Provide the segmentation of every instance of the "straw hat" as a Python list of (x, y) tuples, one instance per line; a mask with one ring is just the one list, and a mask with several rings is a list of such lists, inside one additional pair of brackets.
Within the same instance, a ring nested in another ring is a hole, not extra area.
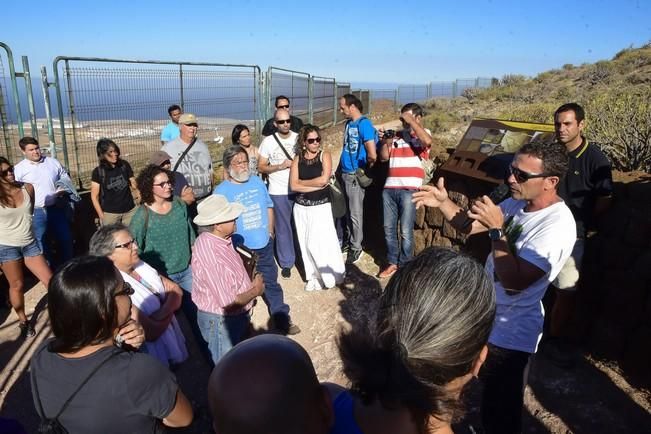
[(239, 203), (235, 202), (229, 203), (224, 195), (212, 195), (198, 203), (198, 214), (193, 220), (194, 223), (199, 226), (207, 226), (234, 220), (245, 210), (245, 207)]

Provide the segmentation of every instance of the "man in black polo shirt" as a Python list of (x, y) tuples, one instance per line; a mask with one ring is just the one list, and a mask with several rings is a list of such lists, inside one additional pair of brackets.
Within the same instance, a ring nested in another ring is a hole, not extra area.
[[(296, 133), (303, 127), (303, 121), (299, 118), (295, 116), (291, 115), (290, 104), (289, 98), (283, 95), (278, 95), (275, 100), (275, 104), (276, 110), (287, 110), (290, 115), (290, 130)], [(269, 136), (275, 133), (277, 130), (274, 124), (274, 119), (272, 116), (265, 124), (262, 130), (262, 136)]]
[(612, 176), (610, 162), (597, 145), (589, 142), (582, 134), (585, 123), (585, 113), (583, 108), (574, 102), (563, 105), (556, 110), (554, 120), (557, 140), (566, 146), (569, 155), (569, 165), (568, 172), (559, 185), (558, 193), (563, 199), (571, 210), (576, 222), (577, 238), (572, 254), (557, 277), (551, 284), (557, 291), (551, 314), (549, 334), (550, 338), (547, 353), (549, 357), (560, 365), (571, 366), (573, 360), (566, 344), (561, 340), (565, 326), (571, 315), (574, 305), (574, 297), (580, 272), (585, 240), (587, 231), (593, 228), (597, 217), (607, 209), (610, 204), (612, 193)]

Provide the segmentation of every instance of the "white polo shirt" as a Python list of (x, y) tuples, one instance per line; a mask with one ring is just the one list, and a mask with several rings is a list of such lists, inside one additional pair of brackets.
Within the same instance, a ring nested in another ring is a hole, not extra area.
[(62, 178), (70, 178), (60, 163), (55, 159), (43, 156), (39, 162), (35, 162), (25, 159), (15, 165), (15, 170), (14, 174), (17, 181), (29, 183), (34, 186), (35, 193), (34, 206), (37, 208), (53, 205), (56, 200), (56, 190), (55, 183)]

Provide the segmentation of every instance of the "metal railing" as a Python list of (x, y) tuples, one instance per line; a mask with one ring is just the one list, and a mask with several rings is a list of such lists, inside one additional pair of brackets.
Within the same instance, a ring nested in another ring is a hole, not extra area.
[(330, 78), (311, 76), (311, 94), (312, 108), (310, 116), (311, 123), (323, 128), (329, 125), (333, 125), (336, 121), (335, 116), (335, 109), (333, 103), (336, 98), (336, 83), (334, 78)]
[(55, 88), (59, 120), (53, 127), (58, 128), (64, 152), (65, 163), (82, 188), (90, 186), (90, 172), (97, 166), (96, 143), (102, 137), (112, 138), (120, 147), (123, 158), (136, 167), (144, 166), (154, 151), (160, 149), (160, 132), (170, 120), (166, 119), (168, 106), (178, 104), (186, 111), (197, 115), (199, 122), (198, 136), (208, 145), (214, 161), (220, 160), (224, 144), (230, 142), (230, 133), (234, 124), (243, 123), (253, 130), (259, 132), (262, 106), (261, 69), (255, 65), (236, 65), (217, 63), (174, 62), (72, 57), (57, 57), (53, 62)]

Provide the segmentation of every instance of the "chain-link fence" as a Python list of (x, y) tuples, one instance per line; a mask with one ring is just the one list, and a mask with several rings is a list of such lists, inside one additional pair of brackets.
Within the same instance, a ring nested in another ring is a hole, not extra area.
[(56, 125), (64, 146), (68, 148), (69, 168), (81, 187), (89, 187), (91, 170), (97, 166), (96, 143), (101, 138), (109, 138), (115, 141), (121, 149), (122, 157), (136, 167), (142, 167), (161, 145), (160, 133), (168, 122), (168, 107), (175, 104), (181, 106), (185, 112), (195, 113), (199, 122), (198, 137), (208, 145), (214, 161), (220, 160), (223, 146), (230, 142), (230, 134), (234, 124), (243, 123), (254, 131), (258, 130), (261, 106), (260, 71), (258, 66), (206, 63), (163, 62), (84, 58), (60, 58), (54, 60), (55, 76), (60, 122)]
[(19, 121), (20, 115), (20, 101), (18, 97), (16, 80), (13, 62), (13, 56), (11, 50), (7, 45), (0, 43), (0, 154), (6, 158), (13, 164), (17, 163), (21, 158), (18, 146), (18, 142), (23, 133), (22, 130), (22, 121)]

